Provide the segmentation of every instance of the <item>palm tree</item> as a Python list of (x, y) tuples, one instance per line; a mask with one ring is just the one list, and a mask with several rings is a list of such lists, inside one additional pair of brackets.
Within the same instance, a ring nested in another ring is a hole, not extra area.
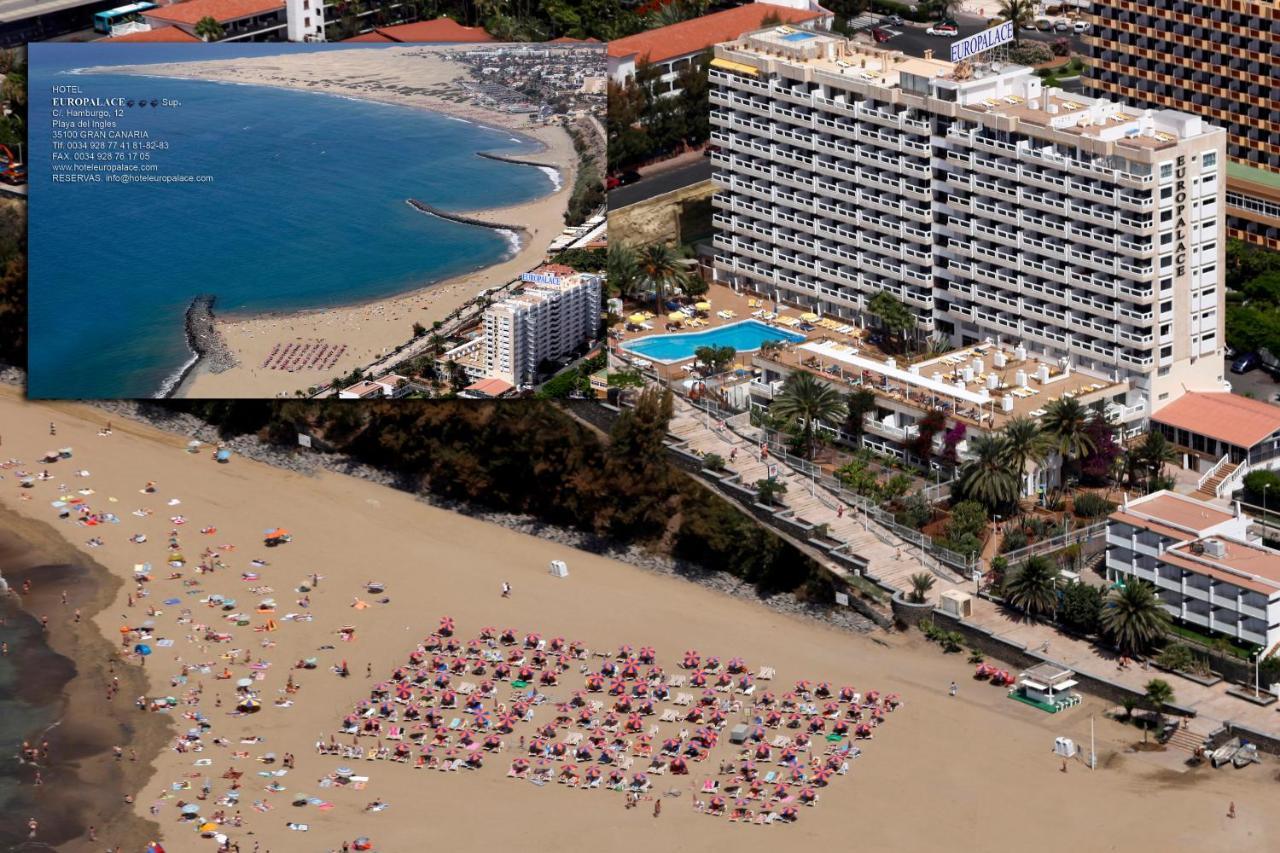
[(958, 484), (960, 492), (967, 498), (978, 501), (992, 511), (1016, 501), (1019, 495), (1018, 480), (1013, 468), (1007, 441), (1003, 436), (996, 434), (974, 436), (969, 443), (969, 457), (960, 468)]
[(1018, 416), (1008, 422), (1003, 431), (1006, 455), (1017, 467), (1018, 497), (1022, 497), (1024, 480), (1028, 464), (1032, 462), (1038, 463), (1043, 460), (1048, 449), (1048, 440), (1036, 421), (1026, 416)]
[(876, 410), (877, 404), (874, 392), (866, 388), (859, 388), (849, 393), (845, 399), (846, 416), (843, 428), (846, 433), (855, 437), (860, 446), (864, 432), (865, 417)]
[(1152, 429), (1145, 437), (1142, 443), (1137, 449), (1138, 464), (1147, 470), (1147, 492), (1153, 491), (1157, 480), (1163, 475), (1165, 465), (1177, 461), (1178, 453), (1161, 432)]
[(643, 282), (637, 253), (631, 245), (623, 242), (618, 242), (609, 246), (606, 263), (606, 276), (610, 292), (625, 297), (633, 297), (639, 290)]
[(936, 582), (934, 577), (927, 572), (919, 572), (911, 575), (909, 579), (912, 587), (912, 591), (909, 596), (910, 599), (913, 603), (922, 604), (926, 602), (928, 592), (932, 589)]
[[(1163, 707), (1174, 700), (1174, 691), (1171, 685), (1162, 679), (1152, 679), (1145, 686), (1145, 699), (1155, 714), (1156, 718), (1157, 728), (1163, 726)], [(1144, 743), (1147, 739), (1147, 730), (1144, 726)]]
[(810, 457), (815, 451), (815, 426), (818, 421), (837, 422), (845, 416), (845, 408), (840, 392), (807, 372), (797, 371), (789, 376), (770, 407), (770, 411), (789, 423), (797, 423), (801, 426), (803, 445)]
[(656, 314), (663, 314), (663, 304), (668, 288), (680, 286), (687, 275), (683, 261), (671, 246), (661, 242), (656, 242), (643, 246), (638, 255), (637, 261), (641, 279), (655, 290)]
[(1111, 591), (1104, 602), (1100, 619), (1103, 632), (1112, 639), (1124, 654), (1131, 655), (1140, 653), (1154, 641), (1164, 635), (1168, 627), (1169, 617), (1158, 597), (1154, 585), (1138, 579), (1127, 579), (1124, 585)]
[(206, 16), (197, 21), (194, 31), (196, 36), (207, 42), (213, 42), (221, 40), (224, 34), (224, 28), (213, 16)]
[(1027, 617), (1033, 621), (1041, 615), (1053, 611), (1056, 604), (1056, 584), (1059, 572), (1058, 566), (1044, 556), (1033, 556), (1023, 563), (1019, 570), (1006, 579), (1004, 586), (1005, 595), (1010, 604), (1022, 610)]
[(1064, 459), (1064, 469), (1069, 465), (1074, 467), (1082, 457), (1096, 450), (1095, 444), (1087, 429), (1089, 414), (1085, 407), (1074, 398), (1064, 398), (1045, 404), (1045, 413), (1041, 418), (1041, 428)]
[(999, 10), (1000, 17), (1013, 23), (1016, 33), (1030, 25), (1034, 19), (1036, 4), (1030, 0), (1001, 0)]
[(867, 312), (879, 318), (882, 327), (892, 336), (898, 339), (904, 350), (907, 344), (907, 333), (916, 330), (917, 318), (914, 312), (891, 293), (883, 290), (877, 292), (867, 303)]

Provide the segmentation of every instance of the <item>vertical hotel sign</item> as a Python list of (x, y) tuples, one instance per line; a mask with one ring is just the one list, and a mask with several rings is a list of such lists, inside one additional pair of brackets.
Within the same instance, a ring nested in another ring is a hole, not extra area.
[(1186, 189), (1186, 159), (1184, 155), (1178, 155), (1175, 164), (1175, 176), (1174, 197), (1176, 210), (1175, 215), (1175, 265), (1177, 277), (1182, 277), (1186, 271), (1186, 226), (1185, 209), (1187, 196)]
[(961, 40), (954, 42), (950, 45), (950, 60), (955, 63), (1014, 40), (1014, 26), (1012, 22), (1007, 21)]

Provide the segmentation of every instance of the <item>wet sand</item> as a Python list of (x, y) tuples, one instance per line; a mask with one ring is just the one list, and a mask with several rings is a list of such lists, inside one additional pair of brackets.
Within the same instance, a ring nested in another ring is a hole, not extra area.
[[(9, 472), (0, 484), (0, 502), (25, 516), (47, 518), (56, 483), (93, 483), (95, 506), (116, 506), (123, 524), (90, 529), (54, 523), (79, 548), (94, 533), (106, 542), (91, 555), (123, 579), (140, 559), (163, 565), (171, 513), (183, 513), (182, 546), (197, 554), (208, 543), (236, 544), (215, 573), (169, 581), (162, 571), (149, 587), (158, 636), (175, 640), (148, 659), (151, 695), (166, 695), (181, 663), (208, 661), (232, 671), (231, 681), (193, 674), (203, 689), (199, 706), (214, 725), (200, 754), (163, 751), (138, 800), (141, 816), (154, 803), (169, 851), (212, 849), (179, 819), (169, 784), (195, 772), (213, 779), (211, 802), (227, 792), (224, 770), (241, 770), (244, 827), (225, 830), (246, 850), (329, 850), (365, 834), (382, 850), (417, 850), (425, 844), (460, 850), (701, 850), (723, 845), (750, 851), (855, 847), (873, 850), (969, 849), (1063, 851), (1153, 849), (1180, 851), (1269, 849), (1280, 822), (1273, 807), (1275, 759), (1246, 770), (1181, 769), (1179, 753), (1141, 755), (1126, 750), (1141, 734), (1105, 718), (1097, 699), (1053, 716), (1008, 699), (1000, 688), (973, 681), (963, 655), (944, 655), (917, 635), (849, 635), (692, 585), (424, 505), (410, 495), (331, 473), (303, 476), (237, 458), (227, 466), (184, 450), (185, 438), (117, 420), (112, 437), (97, 436), (105, 414), (76, 404), (33, 405), (0, 388), (5, 455), (31, 459), (49, 445), (48, 420), (58, 421), (57, 446), (72, 445), (77, 455), (23, 502)], [(695, 812), (689, 790), (715, 768), (698, 766), (691, 777), (659, 777), (655, 789), (680, 788), (655, 819), (650, 800), (628, 811), (620, 794), (512, 781), (504, 776), (515, 749), (491, 757), (482, 771), (442, 773), (384, 761), (359, 761), (356, 772), (370, 777), (364, 789), (320, 787), (323, 778), (351, 760), (315, 754), (314, 742), (328, 737), (374, 682), (365, 677), (366, 663), (382, 678), (446, 615), (455, 617), (464, 640), (487, 624), (579, 639), (595, 650), (653, 643), (667, 666), (687, 648), (776, 667), (779, 693), (800, 677), (900, 693), (904, 701), (852, 765), (793, 826), (747, 827)], [(225, 622), (200, 600), (215, 592), (236, 597), (254, 627), (268, 618), (250, 612), (271, 586), (279, 630), (264, 634)], [(254, 687), (264, 707), (256, 716), (231, 715), (235, 680), (251, 670), (222, 656), (234, 647), (270, 664)], [(1096, 720), (1100, 770), (1073, 763), (1065, 775), (1051, 749), (1060, 734), (1087, 745), (1091, 718)], [(261, 774), (281, 767), (257, 762), (267, 752), (295, 754), (296, 768), (274, 779), (286, 789), (273, 794)], [(177, 617), (182, 609), (232, 635), (228, 643), (210, 643)], [(268, 550), (260, 541), (264, 530), (278, 524), (293, 532), (293, 542)], [(112, 609), (95, 621), (108, 637), (118, 628), (122, 588)], [(322, 576), (305, 609), (297, 587), (313, 572)], [(326, 800), (332, 808), (289, 805), (298, 791)], [(545, 569), (552, 558), (568, 562), (569, 578), (554, 578)], [(241, 580), (253, 557), (267, 559), (258, 579)], [(369, 579), (385, 583), (386, 604), (363, 589)], [(353, 677), (338, 678), (329, 667), (347, 659)], [(315, 670), (289, 669), (293, 661), (317, 657)], [(377, 797), (389, 805), (379, 814), (363, 811)], [(72, 466), (91, 470), (88, 480), (69, 479)], [(285, 621), (287, 613), (310, 613), (312, 622)], [(274, 806), (264, 814), (247, 807), (257, 799)], [(137, 531), (149, 534), (147, 545), (127, 542)], [(130, 514), (139, 505), (155, 509), (146, 519)], [(511, 599), (498, 594), (503, 580), (515, 587)], [(282, 689), (291, 674), (300, 688), (291, 695)], [(138, 494), (145, 481), (157, 481), (155, 494)], [(307, 823), (306, 835), (286, 828), (288, 822)], [(169, 595), (183, 599), (181, 606), (158, 606)], [(946, 695), (951, 680), (961, 684), (958, 697)], [(210, 745), (213, 735), (230, 739), (227, 747)], [(192, 768), (198, 758), (213, 759), (208, 769)], [(189, 598), (183, 581), (199, 582)]]
[[(290, 396), (369, 364), (410, 340), (415, 321), (428, 328), (488, 288), (503, 285), (540, 264), (548, 247), (564, 228), (563, 218), (577, 171), (577, 156), (568, 134), (559, 126), (532, 125), (525, 116), (503, 113), (472, 103), (460, 82), (470, 79), (468, 67), (448, 59), (448, 55), (468, 47), (403, 47), (376, 50), (364, 49), (249, 59), (112, 67), (113, 73), (130, 73), (278, 87), (327, 93), (430, 110), (486, 126), (506, 128), (541, 144), (541, 150), (519, 156), (558, 167), (561, 188), (534, 201), (487, 210), (452, 210), (492, 221), (524, 225), (525, 231), (520, 250), (505, 260), (389, 298), (341, 307), (218, 318), (217, 325), (238, 365), (218, 374), (199, 365), (177, 390), (176, 396), (202, 398)], [(275, 345), (319, 341), (348, 347), (332, 367), (291, 372), (262, 368), (264, 360)]]
[[(139, 850), (158, 834), (159, 826), (134, 814), (124, 799), (139, 790), (154, 771), (151, 759), (170, 734), (166, 719), (135, 714), (130, 699), (146, 689), (141, 671), (114, 663), (115, 648), (94, 627), (90, 618), (109, 605), (121, 586), (119, 579), (75, 549), (49, 525), (0, 507), (0, 570), (13, 591), (0, 605), (7, 622), (4, 633), (10, 647), (5, 663), (15, 669), (14, 691), (7, 699), (48, 711), (52, 727), (22, 733), (37, 749), (47, 740), (50, 754), (33, 765), (5, 755), (6, 775), (12, 772), (21, 787), (16, 806), (0, 819), (0, 850), (28, 839), (27, 819), (34, 816), (40, 824), (35, 841), (72, 851), (101, 849), (84, 840), (89, 826), (95, 826), (101, 838), (116, 838), (126, 849)], [(138, 757), (116, 762), (111, 747), (128, 744)], [(105, 686), (118, 677), (119, 695), (108, 701)], [(39, 617), (49, 615), (49, 632), (42, 632)], [(30, 594), (20, 594), (24, 580), (32, 582)], [(74, 622), (74, 610), (81, 609), (82, 622)], [(44, 784), (35, 785), (37, 772)]]

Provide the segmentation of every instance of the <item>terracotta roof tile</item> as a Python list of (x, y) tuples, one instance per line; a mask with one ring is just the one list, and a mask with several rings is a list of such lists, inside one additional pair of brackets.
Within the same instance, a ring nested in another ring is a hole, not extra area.
[(1198, 392), (1192, 391), (1152, 414), (1152, 421), (1207, 436), (1238, 447), (1250, 448), (1280, 429), (1280, 406), (1224, 392)]
[(619, 39), (610, 41), (607, 50), (609, 56), (619, 58), (634, 56), (639, 60), (658, 62), (699, 52), (715, 44), (736, 39), (745, 33), (762, 28), (767, 17), (775, 16), (784, 23), (797, 24), (809, 22), (830, 15), (825, 11), (802, 10), (766, 3), (750, 3), (745, 5)]
[(201, 39), (175, 26), (167, 25), (144, 31), (135, 32), (125, 35), (106, 38), (100, 41), (108, 42), (199, 42)]
[(354, 42), (450, 43), (469, 43), (492, 42), (496, 40), (481, 27), (466, 27), (446, 17), (441, 17), (433, 20), (378, 28), (371, 32), (346, 40)]
[(285, 0), (187, 0), (187, 1), (146, 11), (142, 14), (146, 18), (168, 21), (172, 23), (194, 25), (205, 17), (211, 17), (220, 22), (225, 22), (285, 9)]

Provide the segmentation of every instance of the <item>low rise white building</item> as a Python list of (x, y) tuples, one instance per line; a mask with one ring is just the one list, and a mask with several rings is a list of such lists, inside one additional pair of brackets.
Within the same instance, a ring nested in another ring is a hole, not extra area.
[(1112, 581), (1143, 580), (1155, 585), (1160, 601), (1172, 617), (1197, 629), (1212, 631), (1243, 642), (1264, 646), (1269, 653), (1280, 643), (1280, 552), (1248, 540), (1248, 516), (1167, 491), (1161, 491), (1128, 503), (1110, 516), (1107, 533), (1107, 575)]

